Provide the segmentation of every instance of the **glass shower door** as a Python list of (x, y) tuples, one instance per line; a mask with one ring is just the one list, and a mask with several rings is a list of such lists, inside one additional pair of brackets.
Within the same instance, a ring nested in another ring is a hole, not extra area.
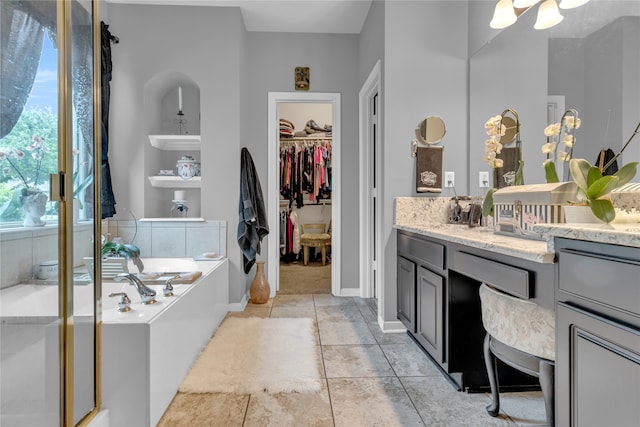
[[(1, 67), (0, 79), (0, 423), (3, 427), (74, 425), (95, 411), (98, 400), (96, 348), (99, 343), (99, 317), (95, 312), (96, 296), (95, 274), (84, 266), (84, 257), (94, 257), (99, 226), (94, 208), (94, 64), (94, 5), (92, 1), (4, 1), (0, 2)], [(74, 205), (78, 207), (77, 221), (73, 219)]]

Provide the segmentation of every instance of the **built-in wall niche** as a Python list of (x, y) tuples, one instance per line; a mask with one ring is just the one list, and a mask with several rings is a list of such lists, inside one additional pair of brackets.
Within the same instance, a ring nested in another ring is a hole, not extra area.
[[(145, 84), (144, 93), (145, 140), (141, 142), (144, 146), (144, 169), (146, 178), (144, 200), (144, 218), (199, 218), (201, 214), (201, 177), (197, 176), (186, 178), (180, 175), (177, 169), (177, 162), (187, 156), (201, 163), (200, 108), (200, 88), (191, 78), (184, 74), (176, 72), (165, 72), (155, 76)], [(176, 199), (176, 191), (181, 194), (180, 200)]]

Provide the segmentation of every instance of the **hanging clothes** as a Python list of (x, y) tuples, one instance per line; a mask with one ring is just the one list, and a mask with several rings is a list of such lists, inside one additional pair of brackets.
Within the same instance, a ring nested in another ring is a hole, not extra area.
[(290, 201), (290, 208), (295, 203), (296, 207), (300, 208), (304, 206), (305, 194), (311, 203), (317, 203), (319, 199), (329, 199), (331, 195), (331, 142), (326, 139), (308, 140), (297, 140), (288, 137), (287, 140), (281, 140), (280, 161), (280, 192), (283, 198)]

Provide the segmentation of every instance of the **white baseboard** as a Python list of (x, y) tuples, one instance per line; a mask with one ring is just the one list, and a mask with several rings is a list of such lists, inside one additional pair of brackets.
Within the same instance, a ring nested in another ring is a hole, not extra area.
[(246, 306), (248, 303), (249, 298), (249, 294), (247, 293), (246, 292), (242, 299), (239, 303), (230, 303), (229, 306), (229, 311), (232, 312), (241, 312), (245, 310)]
[(380, 317), (378, 317), (378, 324), (384, 333), (403, 333), (407, 331), (406, 327), (399, 320), (393, 321), (385, 321)]
[(360, 295), (360, 289), (358, 288), (341, 288), (339, 297), (340, 296), (345, 297), (350, 296), (354, 296), (359, 297)]

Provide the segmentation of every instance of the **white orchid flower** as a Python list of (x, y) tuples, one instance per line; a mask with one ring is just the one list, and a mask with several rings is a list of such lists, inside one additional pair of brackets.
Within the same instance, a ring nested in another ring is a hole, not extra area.
[(565, 135), (563, 139), (563, 143), (566, 144), (564, 145), (570, 148), (573, 147), (575, 140), (575, 138), (571, 135)]
[(549, 125), (544, 129), (544, 133), (547, 137), (559, 135), (560, 131), (560, 123), (556, 123)]
[(543, 145), (541, 150), (543, 154), (548, 154), (554, 152), (556, 148), (556, 143), (554, 142), (550, 142), (543, 144)]

